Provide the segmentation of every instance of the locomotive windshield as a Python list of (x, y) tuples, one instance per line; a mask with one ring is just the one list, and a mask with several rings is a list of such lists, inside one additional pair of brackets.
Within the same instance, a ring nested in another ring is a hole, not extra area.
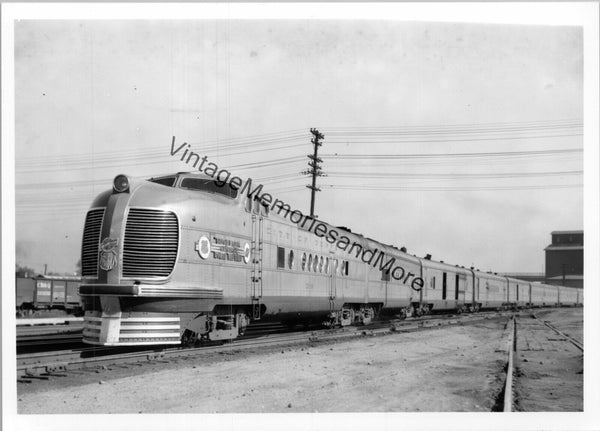
[(163, 185), (170, 187), (174, 186), (176, 180), (176, 176), (168, 176), (170, 177), (153, 178), (149, 179), (149, 181), (155, 183)]
[(182, 177), (177, 175), (168, 176), (148, 179), (148, 181), (170, 187), (176, 187), (184, 189), (199, 191), (210, 193), (223, 195), (235, 199), (238, 194), (237, 190), (231, 188), (229, 184), (221, 184), (209, 178), (187, 177), (183, 177), (180, 182), (178, 179)]
[(186, 189), (203, 191), (205, 192), (219, 194), (227, 196), (231, 198), (237, 198), (237, 190), (232, 189), (228, 184), (219, 185), (214, 181), (209, 179), (201, 178), (193, 178), (189, 177), (185, 178), (181, 181), (180, 187)]

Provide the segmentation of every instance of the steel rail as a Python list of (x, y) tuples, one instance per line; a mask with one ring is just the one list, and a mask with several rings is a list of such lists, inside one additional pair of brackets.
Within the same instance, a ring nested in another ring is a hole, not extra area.
[(584, 349), (583, 344), (574, 338), (566, 334), (558, 329), (547, 321), (543, 321), (544, 325), (556, 332), (556, 333), (560, 335), (577, 347), (577, 348), (583, 352)]
[(464, 315), (460, 318), (455, 316), (446, 319), (438, 318), (396, 322), (378, 327), (348, 327), (336, 329), (329, 329), (307, 332), (267, 335), (256, 338), (234, 340), (230, 343), (192, 348), (159, 348), (139, 350), (133, 347), (127, 351), (114, 354), (115, 348), (92, 347), (84, 349), (39, 353), (32, 355), (22, 355), (17, 358), (17, 374), (25, 378), (32, 377), (36, 375), (52, 375), (52, 373), (78, 369), (86, 369), (134, 362), (161, 361), (183, 358), (201, 356), (213, 353), (242, 350), (250, 350), (264, 347), (283, 346), (315, 343), (364, 337), (432, 329), (442, 326), (457, 324), (474, 324), (497, 318), (506, 317), (502, 312), (492, 316), (486, 315)]
[(508, 358), (506, 370), (506, 376), (504, 392), (503, 412), (512, 412), (513, 396), (513, 389), (514, 353), (512, 352), (516, 351), (516, 317), (513, 315), (510, 321), (510, 326), (508, 340)]

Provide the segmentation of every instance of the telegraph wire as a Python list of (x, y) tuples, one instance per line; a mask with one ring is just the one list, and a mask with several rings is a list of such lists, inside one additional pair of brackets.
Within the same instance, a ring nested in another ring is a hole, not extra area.
[[(571, 134), (548, 135), (526, 136), (504, 136), (468, 138), (450, 139), (394, 139), (392, 140), (370, 139), (353, 140), (351, 144), (374, 144), (397, 143), (397, 144), (404, 143), (446, 143), (463, 142), (486, 141), (524, 140), (533, 139), (553, 138), (570, 137), (583, 136), (583, 133), (575, 133)], [(343, 140), (332, 138), (331, 143), (350, 143), (345, 140)]]
[(487, 178), (495, 179), (514, 178), (533, 177), (556, 176), (583, 175), (583, 170), (576, 171), (563, 171), (541, 172), (523, 172), (501, 173), (392, 173), (370, 172), (330, 172), (329, 177), (337, 177), (344, 178), (348, 177), (360, 179), (365, 178), (375, 178), (386, 179), (391, 178), (412, 179), (427, 179), (431, 178), (442, 179), (464, 179)]
[(576, 148), (570, 149), (538, 150), (527, 151), (483, 152), (459, 153), (431, 153), (409, 154), (323, 154), (322, 157), (337, 159), (383, 159), (388, 160), (392, 159), (441, 158), (450, 158), (455, 157), (459, 158), (482, 157), (515, 157), (545, 155), (555, 155), (573, 153), (582, 153), (584, 149)]

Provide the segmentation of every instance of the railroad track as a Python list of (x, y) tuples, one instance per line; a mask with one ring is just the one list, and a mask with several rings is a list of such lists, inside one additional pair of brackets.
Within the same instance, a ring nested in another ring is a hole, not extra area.
[[(508, 330), (506, 377), (503, 393), (503, 412), (511, 412), (513, 409), (514, 399), (515, 363), (514, 357), (516, 356), (518, 343), (518, 321), (515, 314), (512, 318), (507, 326)], [(548, 309), (535, 312), (530, 312), (529, 317), (539, 320), (547, 327), (562, 337), (566, 341), (571, 343), (583, 352), (583, 345), (580, 341), (561, 331), (553, 325), (548, 320), (541, 320), (538, 315), (551, 312), (554, 309)]]
[(555, 332), (563, 337), (574, 345), (580, 350), (583, 352), (584, 348), (582, 343), (576, 339), (566, 334), (558, 329), (547, 321), (543, 321), (544, 325), (551, 329)]
[[(433, 329), (443, 326), (457, 324), (473, 324), (495, 318), (504, 318), (513, 314), (508, 312), (484, 312), (457, 316), (435, 316), (378, 323), (363, 327), (349, 327), (298, 332), (274, 333), (263, 335), (248, 334), (243, 337), (224, 344), (215, 344), (192, 348), (155, 348), (151, 349), (138, 347), (124, 348), (88, 347), (79, 349), (18, 355), (17, 360), (17, 380), (22, 383), (30, 383), (34, 380), (65, 376), (67, 372), (126, 364), (148, 362), (168, 362), (172, 360), (245, 350), (265, 349), (275, 347), (323, 342), (331, 342), (367, 336), (377, 336)], [(268, 331), (278, 331), (277, 325), (265, 324), (262, 329)]]

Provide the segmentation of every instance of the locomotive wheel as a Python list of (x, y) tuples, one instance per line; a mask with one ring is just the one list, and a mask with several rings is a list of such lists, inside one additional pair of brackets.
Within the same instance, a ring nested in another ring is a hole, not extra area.
[(184, 347), (194, 347), (198, 341), (197, 334), (191, 331), (186, 329), (183, 334), (181, 338), (181, 342)]

